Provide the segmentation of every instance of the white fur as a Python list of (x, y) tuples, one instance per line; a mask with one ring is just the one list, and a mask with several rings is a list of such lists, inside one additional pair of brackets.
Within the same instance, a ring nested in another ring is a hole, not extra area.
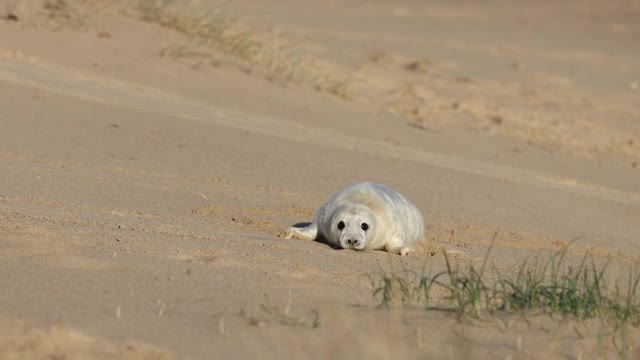
[[(404, 255), (413, 250), (423, 238), (424, 226), (422, 215), (415, 205), (400, 194), (384, 185), (366, 182), (352, 185), (334, 195), (331, 199), (321, 206), (311, 224), (303, 228), (290, 227), (286, 236), (287, 240), (293, 237), (305, 240), (325, 239), (329, 244), (343, 248), (351, 248), (355, 250), (372, 249), (384, 249), (389, 252)], [(369, 228), (365, 231), (361, 228), (364, 222)]]

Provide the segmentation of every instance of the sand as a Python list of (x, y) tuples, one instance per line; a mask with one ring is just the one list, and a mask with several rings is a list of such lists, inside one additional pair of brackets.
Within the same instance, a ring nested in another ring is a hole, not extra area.
[[(590, 358), (615, 356), (620, 338), (601, 338), (597, 322), (557, 322), (545, 317), (468, 323), (446, 313), (412, 308), (377, 309), (369, 276), (398, 269), (443, 271), (445, 250), (460, 266), (481, 264), (490, 245), (492, 274), (513, 273), (526, 258), (547, 256), (571, 243), (569, 254), (578, 259), (588, 251), (599, 261), (609, 261), (614, 281), (638, 260), (640, 223), (640, 6), (628, 1), (509, 2), (379, 1), (193, 1), (189, 2), (80, 0), (0, 2), (0, 329), (0, 358), (82, 359), (247, 358), (517, 358)], [(400, 191), (422, 210), (427, 224), (426, 241), (406, 259), (381, 252), (336, 250), (323, 243), (283, 239), (287, 226), (311, 220), (317, 208), (336, 191), (356, 181), (380, 181)], [(636, 329), (624, 344), (627, 354), (638, 354), (638, 335)]]

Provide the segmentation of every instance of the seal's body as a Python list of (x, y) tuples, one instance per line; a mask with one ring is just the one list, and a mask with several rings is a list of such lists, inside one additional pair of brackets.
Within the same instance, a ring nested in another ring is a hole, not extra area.
[(329, 244), (339, 247), (357, 250), (372, 249), (384, 249), (389, 252), (405, 255), (410, 251), (415, 249), (416, 245), (423, 239), (424, 227), (424, 222), (421, 214), (417, 207), (403, 196), (390, 188), (380, 184), (366, 182), (353, 185), (335, 194), (331, 199), (321, 206), (311, 224), (303, 228), (290, 227), (286, 239), (294, 237), (305, 240), (325, 239)]

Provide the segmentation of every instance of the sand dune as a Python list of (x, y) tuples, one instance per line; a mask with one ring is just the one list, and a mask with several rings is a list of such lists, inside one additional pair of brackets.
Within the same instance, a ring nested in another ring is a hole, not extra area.
[[(393, 271), (438, 273), (446, 269), (444, 254), (461, 267), (482, 265), (491, 247), (489, 280), (515, 273), (525, 260), (544, 259), (568, 246), (567, 261), (576, 265), (589, 252), (596, 263), (608, 263), (608, 281), (621, 284), (638, 259), (640, 227), (640, 133), (637, 5), (627, 2), (510, 3), (501, 1), (475, 2), (286, 1), (181, 2), (5, 1), (0, 9), (0, 292), (0, 358), (130, 358), (353, 358), (497, 358), (606, 358), (638, 352), (637, 327), (603, 336), (599, 319), (558, 321), (544, 316), (502, 318), (468, 323), (447, 312), (408, 307), (377, 309), (371, 279)], [(363, 253), (333, 249), (326, 244), (283, 239), (286, 227), (311, 220), (318, 206), (341, 187), (363, 180), (382, 182), (399, 190), (422, 210), (427, 226), (426, 241), (406, 259), (379, 251)], [(432, 304), (446, 307), (445, 290), (435, 289)]]

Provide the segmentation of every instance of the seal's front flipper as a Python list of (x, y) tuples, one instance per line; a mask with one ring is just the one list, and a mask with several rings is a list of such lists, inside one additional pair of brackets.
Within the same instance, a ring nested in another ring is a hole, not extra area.
[(318, 230), (316, 223), (312, 223), (307, 226), (302, 228), (292, 227), (289, 228), (285, 237), (285, 239), (290, 239), (294, 237), (301, 240), (314, 240), (317, 238)]
[(408, 247), (392, 247), (386, 246), (385, 249), (387, 252), (400, 255), (403, 256), (407, 256), (409, 252), (413, 250), (412, 248)]

